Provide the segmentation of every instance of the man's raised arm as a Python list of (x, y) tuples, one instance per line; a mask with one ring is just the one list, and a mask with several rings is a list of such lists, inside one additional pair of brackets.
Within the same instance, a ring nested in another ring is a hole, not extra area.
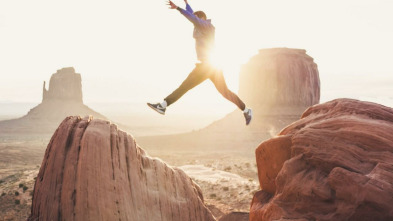
[(186, 4), (186, 11), (191, 12), (189, 13), (194, 13), (193, 10), (190, 5), (189, 5), (187, 0), (184, 0), (184, 1)]
[[(204, 20), (199, 18), (195, 15), (189, 11), (181, 8), (176, 5), (171, 1), (169, 0), (168, 3), (168, 4), (170, 7), (170, 9), (176, 9), (182, 14), (191, 22), (195, 25), (197, 26), (201, 26), (208, 25), (208, 22)], [(191, 7), (190, 8), (192, 11)]]

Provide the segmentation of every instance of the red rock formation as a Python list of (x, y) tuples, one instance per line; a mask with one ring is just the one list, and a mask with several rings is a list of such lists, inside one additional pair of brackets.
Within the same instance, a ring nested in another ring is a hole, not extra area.
[(118, 130), (116, 125), (104, 120), (81, 119), (77, 117), (67, 117), (57, 129), (48, 146), (35, 185), (31, 213), (29, 220), (179, 220), (214, 220), (213, 216), (203, 203), (203, 197), (200, 189), (182, 170), (168, 166), (159, 159), (149, 157), (136, 143), (133, 137), (122, 131)]
[(269, 49), (263, 49), (246, 64), (242, 67), (240, 75), (239, 96), (246, 101), (248, 106), (256, 108), (270, 106), (304, 107), (303, 111), (310, 106), (319, 103), (320, 95), (320, 85), (319, 74), (317, 66), (314, 62), (312, 57), (308, 56), (305, 50), (300, 49), (278, 48), (273, 48)]
[(311, 107), (304, 113), (301, 119), (282, 130), (278, 136), (262, 143), (256, 150), (259, 180), (262, 190), (256, 193), (251, 204), (250, 215), (250, 220), (374, 220), (393, 220), (393, 109), (377, 104), (348, 99), (340, 99)]

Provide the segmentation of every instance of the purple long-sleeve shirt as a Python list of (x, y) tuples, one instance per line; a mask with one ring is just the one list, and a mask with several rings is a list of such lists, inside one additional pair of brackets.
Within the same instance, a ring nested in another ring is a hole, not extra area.
[(208, 62), (210, 57), (211, 50), (213, 49), (214, 45), (215, 31), (215, 27), (211, 23), (210, 19), (206, 20), (198, 18), (197, 16), (193, 14), (193, 10), (189, 4), (186, 4), (186, 10), (179, 7), (177, 8), (181, 14), (183, 14), (189, 21), (193, 23), (194, 27), (193, 36), (196, 42), (195, 45), (198, 60), (202, 62)]

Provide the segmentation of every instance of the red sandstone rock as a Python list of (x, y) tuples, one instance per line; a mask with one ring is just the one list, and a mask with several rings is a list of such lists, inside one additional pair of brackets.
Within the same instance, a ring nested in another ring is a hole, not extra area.
[[(311, 107), (304, 113), (301, 119), (282, 130), (278, 136), (262, 143), (256, 150), (259, 178), (262, 190), (256, 193), (252, 202), (250, 212), (250, 220), (393, 220), (393, 109), (378, 104), (348, 99), (340, 99)], [(287, 161), (282, 158), (290, 151)]]
[(265, 191), (273, 194), (276, 189), (275, 183), (275, 179), (280, 171), (284, 162), (290, 158), (291, 154), (291, 148), (290, 150), (291, 142), (291, 136), (280, 136), (268, 140), (262, 143), (258, 148), (256, 152), (256, 157), (258, 172), (259, 179), (261, 188)]
[(138, 147), (133, 137), (122, 131), (118, 130), (116, 125), (104, 120), (92, 120), (88, 118), (67, 117), (56, 130), (47, 148), (35, 185), (31, 213), (29, 220), (179, 220), (215, 220), (211, 213), (203, 203), (203, 197), (200, 189), (182, 170), (170, 167), (159, 159), (149, 157), (144, 150)]

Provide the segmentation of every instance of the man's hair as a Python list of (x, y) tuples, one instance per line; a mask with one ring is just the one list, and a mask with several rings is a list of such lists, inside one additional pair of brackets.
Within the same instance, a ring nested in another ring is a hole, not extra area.
[(193, 13), (195, 15), (199, 18), (207, 20), (205, 19), (207, 19), (206, 14), (202, 11), (197, 11)]

